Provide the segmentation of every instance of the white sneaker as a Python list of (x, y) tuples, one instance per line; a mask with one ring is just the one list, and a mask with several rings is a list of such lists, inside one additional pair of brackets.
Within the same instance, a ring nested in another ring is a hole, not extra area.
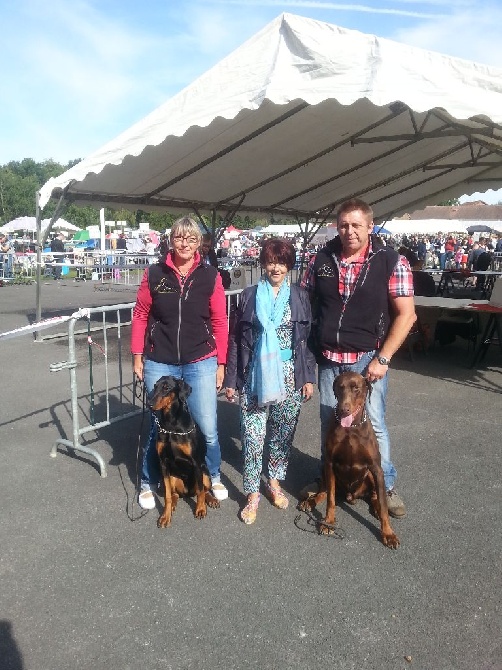
[(212, 493), (218, 501), (222, 501), (228, 498), (228, 491), (226, 487), (220, 482), (212, 484)]
[(156, 504), (154, 495), (151, 490), (141, 491), (138, 497), (138, 502), (140, 507), (145, 510), (150, 510), (155, 508)]

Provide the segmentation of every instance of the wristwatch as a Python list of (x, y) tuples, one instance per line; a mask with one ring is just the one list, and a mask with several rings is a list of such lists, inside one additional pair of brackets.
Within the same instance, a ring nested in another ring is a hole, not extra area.
[(390, 359), (383, 356), (377, 355), (376, 358), (381, 365), (389, 366), (390, 364)]

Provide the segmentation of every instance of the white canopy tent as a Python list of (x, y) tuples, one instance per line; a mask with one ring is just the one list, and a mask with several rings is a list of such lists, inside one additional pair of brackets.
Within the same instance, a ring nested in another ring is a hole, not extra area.
[(284, 224), (270, 224), (261, 228), (261, 232), (264, 234), (280, 235), (283, 234), (291, 234), (300, 235), (302, 231), (298, 223), (286, 223)]
[[(36, 232), (36, 217), (23, 216), (12, 220), (0, 227), (0, 231), (4, 233), (9, 233), (19, 231)], [(73, 224), (59, 217), (55, 222), (51, 228), (61, 231), (76, 231), (80, 229)], [(44, 230), (50, 225), (50, 219), (42, 219), (41, 226), (42, 230)]]
[(472, 226), (482, 226), (495, 232), (502, 232), (502, 222), (498, 221), (476, 221), (452, 219), (394, 219), (385, 223), (385, 228), (394, 234), (410, 234), (433, 235), (439, 232), (446, 233), (468, 233), (468, 229)]
[(429, 203), (502, 186), (502, 69), (469, 62), (293, 15), (283, 14), (158, 109), (59, 177), (51, 179), (40, 190), (39, 201), (42, 208), (52, 196), (82, 205), (109, 206), (151, 210), (261, 213), (327, 219), (341, 201), (357, 195), (372, 204), (377, 218), (386, 220)]

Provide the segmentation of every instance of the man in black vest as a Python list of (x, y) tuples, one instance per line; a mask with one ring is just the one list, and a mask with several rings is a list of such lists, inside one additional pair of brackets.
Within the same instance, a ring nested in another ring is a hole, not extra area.
[(213, 242), (211, 234), (207, 233), (202, 235), (201, 245), (200, 250), (201, 256), (204, 264), (211, 265), (217, 269), (218, 269), (218, 262), (216, 253), (213, 247)]
[[(302, 286), (308, 290), (313, 302), (314, 319), (316, 323), (314, 340), (319, 372), (321, 432), (321, 468), (324, 454), (325, 437), (331, 414), (336, 402), (333, 391), (333, 380), (344, 371), (360, 372), (373, 385), (365, 406), (378, 440), (387, 492), (389, 513), (396, 518), (406, 515), (404, 503), (393, 488), (397, 473), (390, 459), (390, 441), (385, 421), (388, 369), (392, 357), (404, 341), (416, 318), (413, 297), (413, 278), (408, 261), (393, 249), (382, 245), (376, 236), (371, 235), (373, 228), (373, 213), (371, 207), (363, 201), (355, 198), (342, 203), (337, 214), (338, 236), (327, 243), (310, 262), (302, 281)], [(311, 485), (303, 489), (302, 497), (315, 490)]]
[(63, 255), (64, 257), (65, 248), (63, 239), (63, 235), (59, 233), (51, 240), (50, 247), (51, 251), (54, 255), (54, 260), (55, 264), (53, 267), (53, 278), (56, 280), (60, 280), (62, 273)]

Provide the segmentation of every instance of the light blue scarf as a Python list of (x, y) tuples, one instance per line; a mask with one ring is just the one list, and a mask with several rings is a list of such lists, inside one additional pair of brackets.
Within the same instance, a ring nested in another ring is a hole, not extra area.
[(287, 396), (284, 385), (283, 368), (280, 347), (276, 330), (282, 321), (285, 308), (290, 298), (290, 287), (288, 278), (285, 278), (276, 297), (269, 281), (264, 278), (258, 282), (256, 297), (256, 315), (263, 329), (255, 346), (250, 372), (250, 394), (257, 397), (258, 405), (262, 407), (267, 405), (285, 400)]

